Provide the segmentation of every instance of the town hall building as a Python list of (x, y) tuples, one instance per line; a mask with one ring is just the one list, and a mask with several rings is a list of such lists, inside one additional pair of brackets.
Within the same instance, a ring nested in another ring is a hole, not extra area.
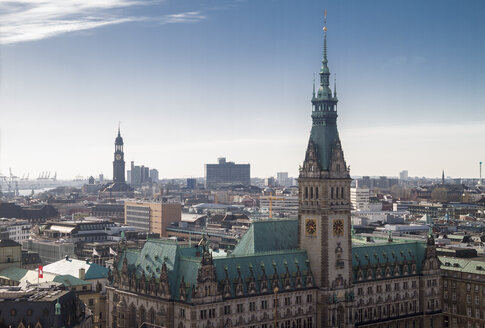
[(108, 307), (108, 326), (115, 328), (139, 327), (144, 323), (170, 328), (249, 327), (258, 328), (375, 327), (424, 328), (441, 327), (440, 272), (433, 236), (429, 235), (426, 241), (387, 238), (370, 242), (353, 235), (351, 224), (350, 186), (351, 180), (337, 128), (337, 92), (331, 90), (327, 54), (327, 31), (324, 27), (324, 49), (318, 90), (314, 90), (312, 98), (312, 127), (304, 160), (299, 173), (299, 202), (298, 219), (264, 220), (255, 221), (231, 253), (212, 251), (204, 237), (198, 245), (180, 245), (175, 241), (148, 239), (142, 249), (131, 249), (121, 242), (110, 277), (111, 285), (107, 287)]

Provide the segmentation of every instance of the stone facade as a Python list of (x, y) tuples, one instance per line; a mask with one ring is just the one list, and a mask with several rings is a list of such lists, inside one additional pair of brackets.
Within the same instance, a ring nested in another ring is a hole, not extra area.
[(444, 319), (443, 327), (458, 327), (481, 328), (485, 327), (485, 266), (484, 262), (470, 260), (445, 257), (440, 257), (441, 267), (443, 273), (442, 280), (443, 315)]

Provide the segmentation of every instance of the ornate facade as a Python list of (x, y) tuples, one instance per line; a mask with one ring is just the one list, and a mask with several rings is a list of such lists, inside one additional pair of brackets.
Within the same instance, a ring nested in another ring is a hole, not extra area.
[(241, 327), (268, 328), (358, 327), (400, 327), (413, 328), (441, 327), (440, 274), (433, 237), (429, 236), (426, 242), (382, 240), (369, 243), (352, 236), (350, 206), (350, 170), (345, 161), (337, 127), (337, 93), (329, 87), (330, 75), (327, 56), (327, 31), (324, 27), (324, 51), (318, 92), (312, 92), (312, 129), (299, 179), (299, 220), (271, 220), (255, 221), (230, 255), (211, 251), (204, 238), (197, 246), (182, 246), (170, 241), (148, 240), (142, 249), (128, 249), (122, 244), (115, 259), (108, 295), (108, 327), (138, 327), (144, 322), (172, 328)]

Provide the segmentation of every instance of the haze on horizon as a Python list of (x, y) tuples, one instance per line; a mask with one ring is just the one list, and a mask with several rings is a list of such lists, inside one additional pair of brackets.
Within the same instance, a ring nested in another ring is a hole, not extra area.
[(27, 173), (35, 179), (41, 171), (57, 172), (60, 179), (102, 174), (111, 179), (114, 144), (119, 120), (125, 144), (125, 160), (159, 169), (160, 177), (203, 177), (205, 163), (215, 163), (218, 156), (239, 163), (250, 163), (252, 177), (268, 177), (285, 170), (295, 177), (303, 160), (311, 126), (311, 96), (313, 75), (318, 73), (321, 64), (324, 8), (328, 10), (328, 50), (330, 72), (337, 74), (338, 124), (346, 160), (352, 175), (395, 176), (405, 168), (411, 176), (439, 177), (443, 168), (448, 177), (478, 177), (478, 161), (485, 161), (485, 64), (484, 22), (485, 2), (479, 0), (430, 2), (412, 1), (300, 1), (142, 0), (47, 0), (40, 3), (33, 0), (0, 2), (0, 173), (7, 174), (10, 167), (17, 177)]

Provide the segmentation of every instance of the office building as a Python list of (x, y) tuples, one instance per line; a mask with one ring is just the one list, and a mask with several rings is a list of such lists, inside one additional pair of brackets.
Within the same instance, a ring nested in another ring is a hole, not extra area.
[(146, 202), (140, 201), (125, 201), (125, 224), (129, 225), (142, 231), (155, 233), (165, 237), (167, 236), (166, 227), (173, 222), (177, 222), (181, 220), (181, 205), (177, 203)]
[(360, 188), (356, 187), (358, 188), (351, 188), (350, 192), (350, 196), (352, 208), (352, 210), (358, 210), (362, 211), (369, 210), (369, 208), (370, 190), (366, 188)]
[(218, 164), (205, 164), (205, 184), (206, 188), (211, 189), (216, 189), (224, 187), (237, 186), (250, 186), (250, 164), (236, 164), (233, 162), (227, 162), (225, 157), (223, 157), (218, 159)]

